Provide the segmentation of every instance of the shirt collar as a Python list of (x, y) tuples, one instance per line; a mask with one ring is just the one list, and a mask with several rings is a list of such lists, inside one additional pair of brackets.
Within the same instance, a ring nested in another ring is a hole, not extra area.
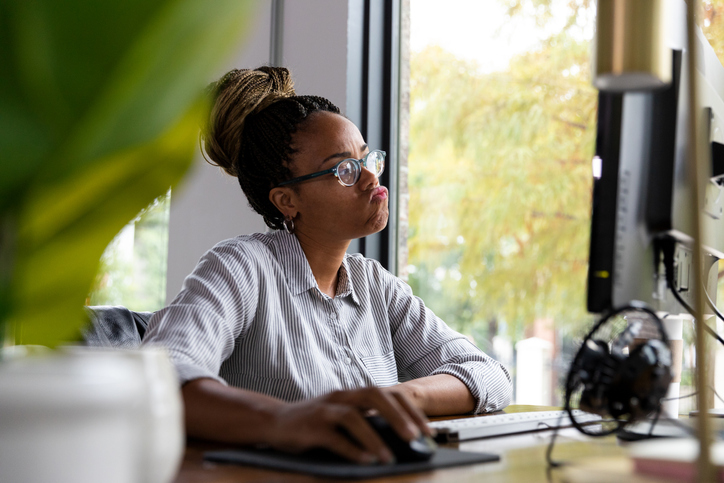
[(317, 287), (317, 284), (305, 255), (296, 237), (292, 234), (288, 233), (284, 230), (279, 230), (274, 232), (273, 243), (277, 258), (285, 273), (290, 290), (294, 295), (298, 295), (313, 288)]
[(348, 260), (351, 255), (346, 254), (339, 271), (339, 277), (337, 291), (337, 296), (341, 297), (351, 295), (352, 300), (357, 305), (361, 305), (355, 293), (349, 267)]
[[(295, 296), (318, 286), (305, 255), (297, 238), (283, 230), (279, 230), (274, 233), (273, 243), (277, 258), (284, 270), (290, 290)], [(339, 273), (339, 278), (336, 296), (341, 297), (351, 295), (353, 302), (359, 306), (359, 301), (354, 291), (348, 263), (349, 255), (345, 255)]]

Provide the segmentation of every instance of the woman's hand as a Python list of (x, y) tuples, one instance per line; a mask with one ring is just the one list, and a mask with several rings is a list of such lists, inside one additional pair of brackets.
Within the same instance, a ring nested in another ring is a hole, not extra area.
[(375, 431), (364, 419), (364, 414), (373, 410), (385, 418), (396, 432), (405, 440), (412, 440), (421, 434), (432, 435), (424, 414), (401, 393), (387, 391), (374, 387), (360, 389), (334, 392), (311, 400), (286, 404), (276, 410), (273, 416), (267, 443), (276, 448), (296, 453), (315, 448), (324, 448), (352, 461), (364, 464), (371, 464), (379, 461), (385, 463), (393, 462), (393, 456)]
[(350, 460), (361, 463), (392, 462), (392, 455), (376, 432), (363, 418), (366, 413), (375, 412), (384, 417), (403, 439), (410, 440), (422, 433), (432, 435), (423, 412), (414, 405), (404, 393), (373, 387), (331, 393), (314, 399), (293, 403), (289, 403), (255, 392), (224, 385), (214, 379), (200, 378), (187, 383), (182, 387), (187, 434), (193, 437), (239, 444), (267, 444), (279, 449), (296, 453), (315, 448), (324, 448)]

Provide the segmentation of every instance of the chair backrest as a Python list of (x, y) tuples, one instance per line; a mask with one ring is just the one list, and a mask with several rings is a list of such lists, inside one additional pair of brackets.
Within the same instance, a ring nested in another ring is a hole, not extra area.
[(135, 348), (139, 347), (148, 325), (148, 321), (154, 312), (134, 312), (123, 306), (92, 306), (84, 308), (91, 322), (83, 334), (87, 346), (102, 347)]

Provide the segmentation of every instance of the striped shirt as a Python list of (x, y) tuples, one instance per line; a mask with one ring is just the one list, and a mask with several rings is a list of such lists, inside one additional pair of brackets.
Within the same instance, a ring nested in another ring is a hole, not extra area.
[(340, 269), (336, 295), (333, 299), (320, 291), (306, 258), (296, 237), (283, 231), (242, 236), (221, 242), (204, 255), (171, 304), (152, 315), (143, 345), (162, 345), (168, 349), (182, 383), (201, 377), (213, 378), (223, 383), (258, 392), (289, 401), (311, 398), (334, 391), (371, 386), (390, 386), (398, 383), (399, 373), (413, 379), (442, 373), (453, 375), (465, 383), (476, 401), (475, 412), (492, 411), (504, 408), (510, 401), (512, 391), (511, 378), (502, 365), (482, 352), (465, 337), (451, 329), (417, 298), (406, 283), (383, 268), (377, 261), (357, 255), (346, 255)]

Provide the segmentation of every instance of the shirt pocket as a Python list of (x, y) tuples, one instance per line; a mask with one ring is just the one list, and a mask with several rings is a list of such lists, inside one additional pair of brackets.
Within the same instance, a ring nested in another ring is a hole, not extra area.
[(398, 382), (397, 368), (393, 351), (392, 351), (382, 355), (374, 355), (363, 357), (361, 359), (368, 371), (375, 381), (376, 385), (382, 387), (396, 385)]

